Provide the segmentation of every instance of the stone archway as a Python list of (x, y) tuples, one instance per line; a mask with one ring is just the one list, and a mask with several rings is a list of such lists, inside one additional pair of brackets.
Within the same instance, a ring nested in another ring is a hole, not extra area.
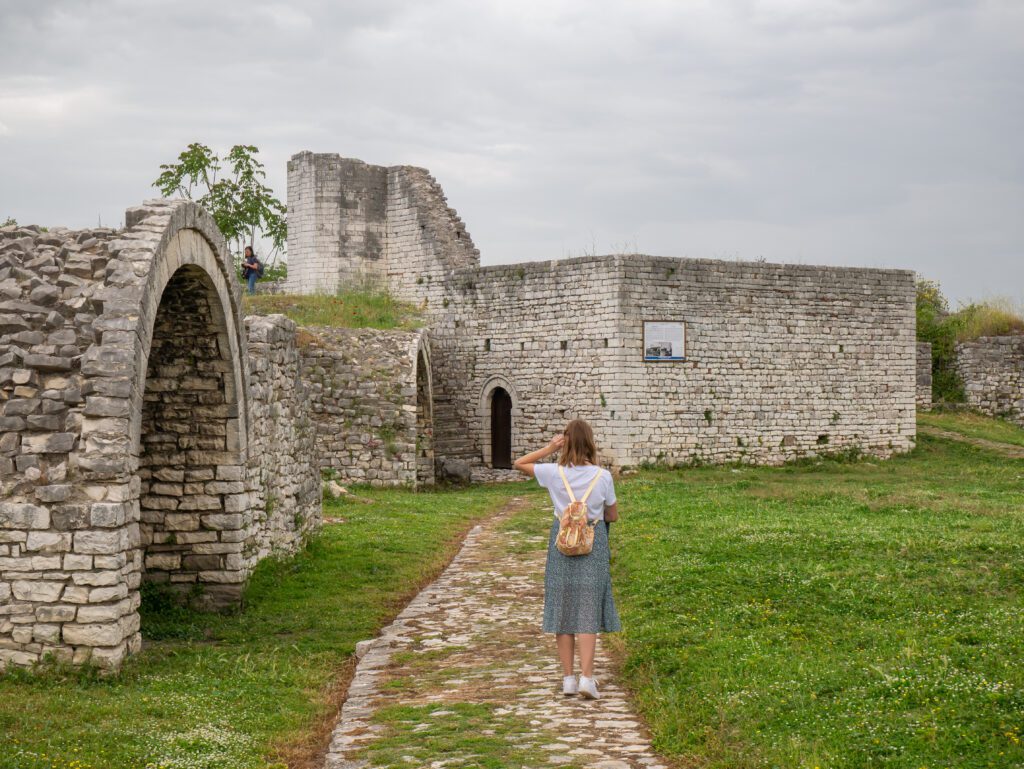
[(226, 511), (234, 495), (245, 494), (244, 432), (239, 430), (240, 392), (233, 376), (224, 312), (218, 305), (217, 294), (207, 273), (195, 264), (180, 267), (165, 285), (155, 317), (143, 396), (139, 449), (140, 516), (143, 580), (160, 583), (206, 608), (220, 608), (238, 601), (240, 586), (237, 576), (243, 568), (243, 513)]
[(228, 605), (238, 598), (251, 561), (245, 554), (252, 522), (247, 464), (248, 384), (241, 354), (245, 347), (240, 318), (240, 289), (221, 234), (210, 216), (194, 204), (181, 201), (152, 201), (126, 213), (126, 230), (110, 246), (104, 286), (95, 293), (103, 310), (93, 324), (100, 338), (82, 355), (82, 392), (87, 393), (76, 465), (92, 501), (82, 530), (75, 533), (73, 553), (92, 558), (91, 580), (105, 590), (88, 593), (89, 612), (82, 610), (62, 630), (63, 641), (74, 649), (74, 657), (112, 667), (140, 647), (140, 585), (144, 575), (199, 592), (199, 603), (210, 608)]
[(516, 447), (516, 420), (518, 416), (518, 400), (515, 390), (506, 376), (496, 375), (489, 378), (483, 386), (478, 407), (478, 439), (483, 462), (487, 467), (502, 468), (511, 467), (511, 459)]
[(0, 565), (0, 616), (17, 615), (21, 622), (0, 622), (0, 664), (30, 665), (45, 657), (114, 668), (141, 644), (139, 607), (142, 578), (200, 593), (198, 604), (215, 609), (235, 602), (254, 563), (270, 553), (291, 551), (320, 520), (319, 476), (299, 368), (294, 323), (280, 316), (251, 321), (255, 344), (247, 344), (240, 317), (241, 292), (222, 237), (211, 217), (191, 202), (159, 200), (128, 211), (124, 230), (26, 230), (0, 254), (0, 272), (18, 315), (0, 313), (0, 397), (4, 432), (0, 433), (0, 527), (5, 557)]

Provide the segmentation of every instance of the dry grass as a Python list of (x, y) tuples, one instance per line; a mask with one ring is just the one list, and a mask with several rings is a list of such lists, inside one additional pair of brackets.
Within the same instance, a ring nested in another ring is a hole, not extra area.
[(996, 298), (969, 304), (958, 311), (958, 317), (956, 338), (958, 342), (972, 341), (981, 337), (1017, 334), (1024, 334), (1024, 311), (1018, 304), (1007, 298)]

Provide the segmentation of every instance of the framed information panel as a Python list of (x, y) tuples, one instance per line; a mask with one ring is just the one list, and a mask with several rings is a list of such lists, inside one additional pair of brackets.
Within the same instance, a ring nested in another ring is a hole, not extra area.
[(643, 325), (643, 361), (686, 361), (686, 326), (684, 321), (644, 320)]

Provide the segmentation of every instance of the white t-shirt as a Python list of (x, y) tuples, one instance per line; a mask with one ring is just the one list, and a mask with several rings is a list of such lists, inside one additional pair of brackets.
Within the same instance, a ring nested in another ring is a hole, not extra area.
[[(564, 465), (563, 469), (576, 499), (580, 499), (597, 473), (601, 476), (587, 500), (588, 520), (593, 521), (603, 520), (605, 507), (615, 504), (616, 498), (612, 476), (608, 470), (591, 465)], [(559, 518), (561, 513), (569, 505), (570, 500), (555, 462), (534, 464), (535, 477), (539, 485), (547, 488), (552, 499), (555, 519)]]

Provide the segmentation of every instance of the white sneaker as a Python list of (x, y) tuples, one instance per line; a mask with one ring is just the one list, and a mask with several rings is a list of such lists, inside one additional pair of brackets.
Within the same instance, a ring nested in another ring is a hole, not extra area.
[(569, 696), (577, 694), (579, 690), (579, 688), (576, 677), (573, 675), (563, 677), (563, 695)]
[(597, 690), (595, 679), (583, 676), (580, 676), (578, 688), (578, 692), (584, 697), (590, 699), (599, 699), (600, 696)]

